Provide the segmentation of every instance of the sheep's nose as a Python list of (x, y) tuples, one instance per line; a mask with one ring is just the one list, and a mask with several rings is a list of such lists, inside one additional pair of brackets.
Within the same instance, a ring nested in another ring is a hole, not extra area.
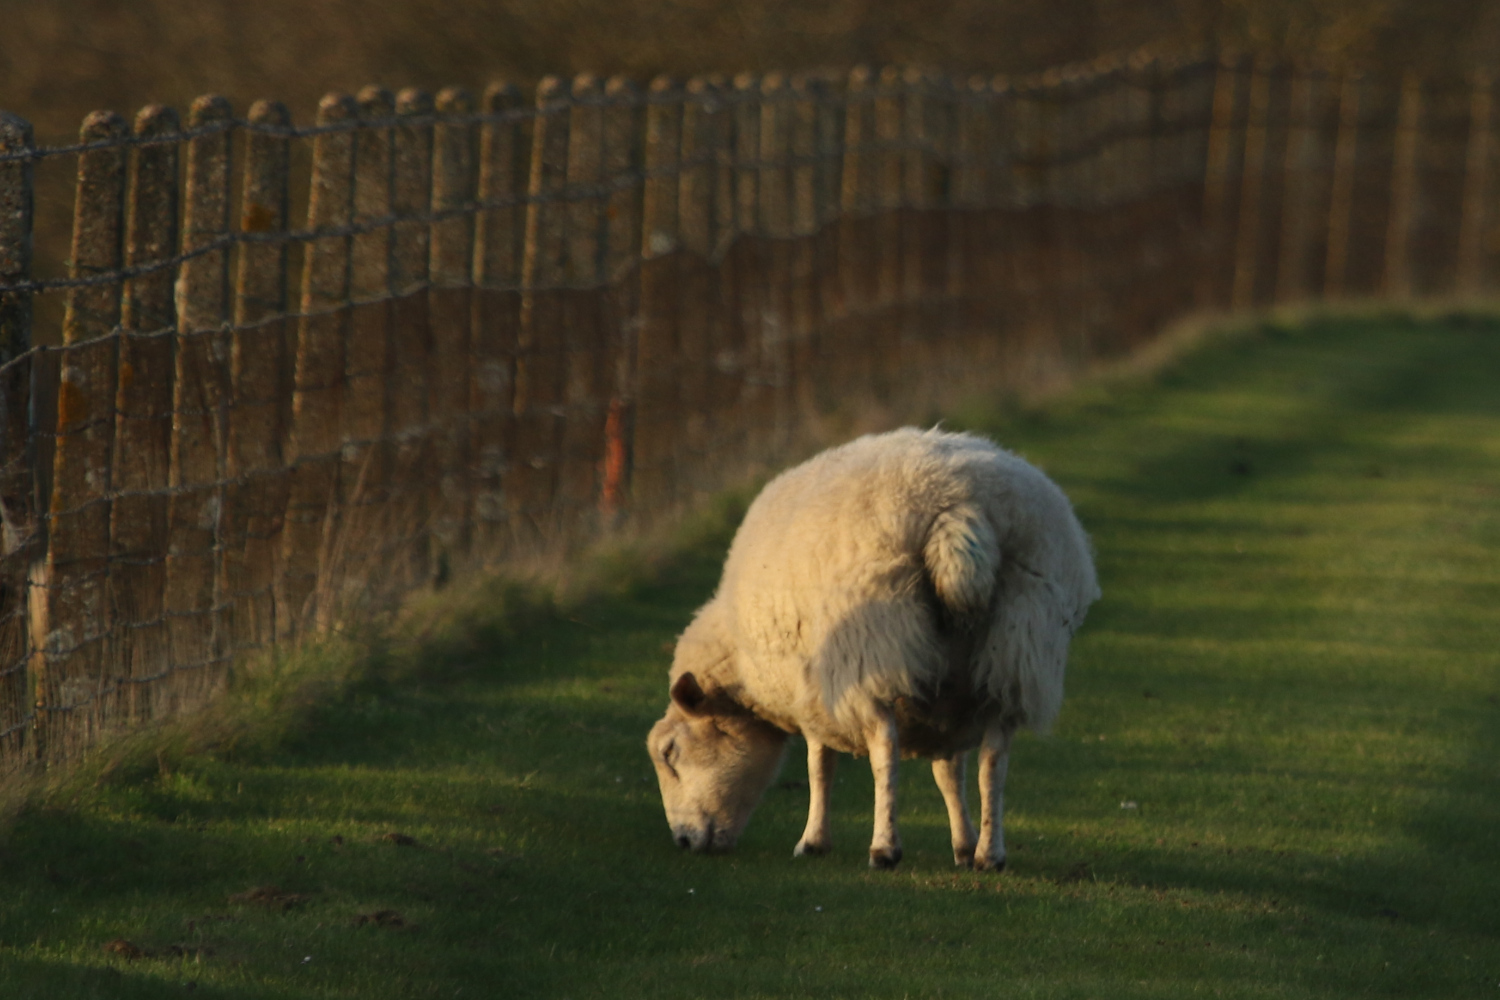
[(688, 849), (691, 845), (691, 839), (685, 834), (676, 836), (676, 842), (679, 847), (683, 849)]

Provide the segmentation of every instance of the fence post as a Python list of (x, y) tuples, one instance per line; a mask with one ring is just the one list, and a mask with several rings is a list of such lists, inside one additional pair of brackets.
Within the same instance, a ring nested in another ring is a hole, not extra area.
[(676, 299), (679, 276), (679, 180), (682, 104), (674, 82), (661, 76), (651, 82), (647, 106), (642, 217), (640, 322), (636, 342), (636, 410), (634, 430), (632, 493), (637, 517), (656, 518), (672, 505), (677, 478), (674, 463), (680, 415), (679, 403)]
[(848, 416), (855, 417), (872, 402), (876, 362), (869, 344), (869, 323), (876, 292), (874, 221), (876, 184), (875, 79), (869, 67), (857, 67), (850, 72), (844, 94), (846, 102), (843, 141), (844, 152), (839, 194), (836, 299), (837, 307), (827, 360), (844, 377), (834, 379), (835, 394), (851, 411)]
[(705, 78), (695, 78), (686, 85), (682, 107), (678, 201), (678, 235), (682, 252), (678, 267), (678, 311), (681, 375), (679, 404), (684, 426), (685, 460), (679, 467), (691, 488), (702, 488), (715, 482), (716, 464), (723, 456), (714, 454), (715, 409), (723, 402), (714, 398), (714, 353), (722, 331), (717, 273), (712, 260), (715, 248), (714, 217), (715, 175), (719, 145), (716, 132), (718, 94)]
[(387, 521), (395, 541), (390, 567), (395, 589), (408, 590), (432, 583), (443, 565), (434, 566), (432, 546), (432, 494), (436, 473), (432, 424), (434, 344), (429, 290), (430, 280), (433, 140), (433, 98), (423, 90), (408, 87), (397, 94), (395, 102), (396, 123), (393, 129), (391, 208), (392, 223), (387, 293), (391, 298), (388, 379), (389, 432), (394, 439), (390, 479), (393, 485)]
[(131, 678), (133, 717), (140, 721), (156, 715), (155, 704), (168, 687), (151, 682), (170, 663), (164, 606), (169, 535), (171, 444), (174, 402), (175, 266), (160, 266), (175, 257), (179, 240), (178, 213), (179, 117), (171, 107), (152, 105), (140, 110), (133, 125), (136, 140), (159, 140), (136, 146), (130, 179), (124, 261), (127, 267), (159, 266), (127, 279), (124, 286), (112, 481), (116, 495), (111, 509), (111, 602), (118, 632), (116, 652), (123, 673)]
[(283, 452), (291, 387), (288, 368), (287, 261), (289, 130), (291, 120), (286, 108), (277, 102), (258, 101), (249, 109), (243, 166), (240, 229), (248, 239), (240, 245), (236, 278), (231, 356), (231, 379), (234, 408), (230, 413), (227, 440), (228, 493), (224, 542), (228, 596), (234, 603), (234, 649), (259, 648), (274, 643), (276, 634), (275, 586), (279, 532), (286, 501), (286, 479)]
[(307, 628), (327, 622), (338, 589), (330, 549), (338, 534), (339, 473), (342, 445), (340, 406), (344, 380), (349, 291), (350, 237), (345, 230), (352, 218), (355, 131), (333, 128), (357, 119), (355, 100), (343, 94), (328, 94), (319, 103), (316, 125), (332, 128), (314, 138), (311, 188), (306, 227), (314, 233), (333, 229), (336, 233), (309, 240), (304, 251), (301, 302), (293, 381), (293, 405), (287, 446), (288, 496), (283, 532), (281, 592), (278, 602), (277, 627), (288, 640)]
[(819, 411), (818, 391), (823, 380), (816, 361), (820, 314), (820, 278), (823, 254), (819, 230), (819, 156), (819, 104), (826, 98), (820, 80), (801, 74), (791, 82), (789, 154), (791, 167), (789, 236), (791, 240), (789, 327), (790, 344), (789, 363), (794, 396), (792, 412), (798, 449), (810, 436)]
[(431, 420), (434, 435), (436, 474), (432, 524), (437, 583), (447, 580), (453, 563), (468, 554), (472, 538), (471, 484), (467, 475), (471, 417), (469, 384), (471, 372), (470, 331), (473, 303), (472, 283), (475, 217), (470, 207), (475, 194), (473, 96), (461, 88), (446, 88), (437, 94), (433, 144), (431, 209), (437, 216), (431, 228), (429, 309), (433, 340), (433, 378), (437, 391), (433, 392)]
[[(31, 737), (35, 718), (32, 692), (28, 573), (36, 554), (35, 491), (32, 437), (30, 425), (31, 361), (23, 360), (31, 346), (31, 291), (10, 289), (31, 279), (33, 196), (32, 160), (24, 158), (0, 163), (0, 290), (0, 361), (0, 774), (30, 762), (36, 749)], [(0, 155), (24, 153), (33, 147), (32, 127), (26, 121), (7, 112), (0, 112)]]
[(480, 132), (477, 198), (481, 207), (476, 218), (474, 262), (475, 297), (471, 349), (474, 365), (471, 405), (475, 418), (470, 453), (473, 465), (476, 549), (487, 562), (498, 558), (507, 548), (506, 492), (510, 487), (511, 435), (515, 356), (520, 304), (519, 289), (524, 210), (521, 205), (525, 182), (520, 91), (512, 85), (497, 81), (487, 88), (482, 99), (483, 124)]
[(1476, 297), (1487, 287), (1484, 248), (1484, 236), (1491, 213), (1491, 161), (1493, 97), (1492, 80), (1487, 71), (1475, 73), (1471, 84), (1470, 123), (1465, 160), (1465, 177), (1462, 197), (1455, 284), (1459, 294)]
[[(120, 317), (120, 286), (117, 279), (69, 289), (65, 311), (48, 536), (46, 638), (42, 684), (48, 757), (57, 760), (90, 743), (114, 712), (118, 682), (109, 648), (112, 621), (107, 601), (111, 472), (118, 338), (113, 336)], [(73, 279), (108, 278), (122, 266), (126, 122), (113, 112), (93, 112), (83, 122), (79, 143), (103, 145), (79, 153), (70, 273)]]
[(1323, 81), (1315, 71), (1304, 68), (1301, 72), (1293, 71), (1288, 126), (1281, 234), (1275, 300), (1280, 303), (1298, 302), (1306, 298), (1309, 290), (1307, 269), (1312, 233), (1312, 214), (1314, 189), (1320, 174), (1318, 111)]
[(211, 249), (229, 233), (229, 193), (232, 110), (224, 97), (204, 96), (192, 102), (188, 125), (195, 133), (187, 143), (181, 249), (187, 257), (180, 266), (176, 288), (177, 342), (169, 484), (175, 489), (169, 505), (169, 542), (164, 600), (172, 681), (168, 690), (181, 706), (201, 700), (223, 676), (231, 610), (224, 600), (220, 543), (223, 537), (225, 432), (229, 395), (229, 347), (225, 324), (229, 316), (229, 246)]
[(394, 135), (395, 99), (388, 89), (372, 85), (361, 89), (355, 98), (359, 122), (351, 134), (353, 163), (349, 215), (355, 230), (349, 241), (347, 306), (337, 307), (347, 312), (342, 360), (341, 439), (334, 520), (327, 521), (336, 534), (325, 536), (329, 558), (323, 572), (327, 579), (340, 579), (376, 606), (385, 604), (408, 582), (401, 574), (383, 572), (393, 563), (404, 560), (411, 544), (404, 524), (393, 523), (391, 491), (398, 488), (392, 479), (392, 396), (396, 389), (392, 282), (395, 145)]
[(1267, 154), (1271, 88), (1272, 66), (1264, 59), (1257, 59), (1252, 71), (1246, 132), (1244, 166), (1240, 196), (1233, 280), (1230, 303), (1232, 308), (1238, 310), (1246, 309), (1254, 305), (1260, 249), (1261, 207)]
[(604, 136), (604, 175), (608, 183), (603, 270), (607, 296), (608, 328), (614, 365), (605, 425), (605, 439), (600, 491), (600, 513), (605, 529), (619, 525), (629, 491), (634, 397), (635, 336), (638, 316), (640, 284), (638, 274), (642, 185), (639, 178), (637, 143), (639, 135), (640, 94), (634, 84), (622, 75), (609, 78), (605, 87)]
[(786, 76), (773, 72), (760, 79), (759, 96), (757, 196), (762, 289), (760, 327), (760, 372), (766, 383), (768, 428), (764, 459), (775, 465), (785, 459), (793, 431), (793, 387), (790, 355), (791, 197), (788, 159), (790, 139), (789, 88)]
[(1410, 260), (1410, 244), (1413, 226), (1418, 210), (1419, 189), (1417, 171), (1417, 155), (1421, 137), (1422, 87), (1420, 79), (1412, 72), (1403, 77), (1396, 129), (1383, 287), (1386, 296), (1397, 300), (1410, 298), (1412, 291)]
[(1237, 139), (1242, 135), (1235, 127), (1237, 100), (1242, 67), (1240, 58), (1225, 56), (1218, 61), (1215, 76), (1205, 172), (1203, 216), (1205, 222), (1202, 270), (1198, 303), (1205, 308), (1228, 305), (1227, 298), (1221, 294), (1222, 277), (1231, 264), (1230, 251), (1237, 243), (1234, 231), (1236, 207), (1233, 197), (1234, 164)]
[(1357, 163), (1362, 81), (1360, 75), (1351, 73), (1344, 76), (1340, 89), (1338, 126), (1331, 183), (1327, 247), (1323, 294), (1325, 299), (1337, 299), (1343, 295), (1347, 273)]
[(527, 529), (533, 547), (557, 541), (557, 476), (565, 384), (561, 301), (566, 249), (566, 164), (568, 147), (569, 95), (567, 82), (549, 76), (537, 84), (522, 266), (522, 292), (514, 400), (516, 428), (512, 499), (512, 522)]

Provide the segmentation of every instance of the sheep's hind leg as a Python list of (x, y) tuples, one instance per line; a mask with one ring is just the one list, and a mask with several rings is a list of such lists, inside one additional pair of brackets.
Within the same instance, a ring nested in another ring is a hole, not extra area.
[(882, 869), (893, 869), (902, 859), (902, 848), (896, 819), (899, 754), (899, 743), (895, 718), (888, 713), (883, 713), (866, 734), (866, 739), (874, 781), (875, 801), (874, 833), (870, 849), (870, 867)]
[(1005, 867), (1006, 859), (1003, 832), (1003, 795), (1008, 766), (1008, 753), (1013, 727), (995, 723), (987, 729), (979, 755), (979, 782), (982, 800), (979, 837), (974, 859), (974, 869), (1000, 871)]
[(831, 835), (829, 819), (829, 803), (832, 781), (837, 759), (836, 752), (809, 737), (807, 741), (808, 751), (808, 779), (810, 798), (808, 819), (804, 834), (794, 850), (794, 856), (819, 855), (826, 853), (831, 849)]
[(932, 764), (934, 779), (943, 796), (948, 814), (955, 865), (961, 867), (973, 867), (977, 840), (977, 834), (970, 820), (966, 799), (966, 775), (967, 753), (961, 752), (950, 757), (934, 759)]

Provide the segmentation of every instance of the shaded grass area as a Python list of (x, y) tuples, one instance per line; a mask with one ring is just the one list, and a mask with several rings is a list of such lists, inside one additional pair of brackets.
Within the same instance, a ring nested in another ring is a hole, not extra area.
[(185, 990), (218, 997), (1004, 997), (1448, 997), (1500, 995), (1500, 651), (1500, 327), (1391, 321), (1272, 327), (1212, 343), (1147, 380), (1098, 386), (1039, 409), (980, 407), (951, 421), (987, 432), (1041, 464), (1068, 490), (1096, 541), (1105, 595), (1075, 643), (1067, 705), (1054, 735), (1018, 741), (1007, 796), (1010, 870), (999, 878), (952, 870), (940, 798), (923, 765), (902, 769), (904, 863), (893, 875), (864, 868), (872, 802), (868, 767), (844, 760), (834, 792), (834, 854), (793, 861), (807, 796), (796, 754), (732, 856), (691, 857), (671, 846), (642, 739), (664, 705), (669, 643), (712, 588), (735, 517), (732, 504), (694, 532), (674, 556), (575, 605), (529, 604), (503, 588), (465, 596), (421, 642), (368, 639), (363, 679), (270, 739), (249, 740), (53, 800), (23, 815), (0, 843), (0, 979), (6, 997), (161, 997)]

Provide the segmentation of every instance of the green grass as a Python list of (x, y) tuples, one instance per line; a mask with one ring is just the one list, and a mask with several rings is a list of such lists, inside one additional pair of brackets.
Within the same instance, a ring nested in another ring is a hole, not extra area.
[[(797, 755), (730, 857), (693, 857), (671, 846), (642, 739), (664, 705), (669, 642), (712, 588), (730, 525), (704, 532), (657, 568), (574, 607), (505, 612), (514, 603), (481, 593), (419, 645), (377, 644), (370, 676), (272, 739), (252, 740), (50, 800), (20, 816), (0, 846), (0, 997), (162, 997), (184, 991), (215, 997), (1500, 997), (1500, 327), (1390, 321), (1323, 322), (1216, 340), (1147, 380), (1089, 389), (1037, 410), (980, 410), (962, 419), (1041, 463), (1070, 492), (1096, 542), (1105, 596), (1076, 640), (1065, 709), (1054, 735), (1018, 741), (1008, 786), (1010, 869), (1000, 877), (952, 871), (940, 799), (924, 765), (902, 769), (904, 863), (893, 875), (865, 869), (872, 791), (864, 762), (843, 761), (835, 791), (835, 853), (823, 859), (791, 859), (806, 807)], [(302, 897), (288, 908), (230, 901), (230, 896), (269, 883)], [(104, 948), (121, 937), (146, 953), (132, 960)], [(384, 909), (401, 914), (398, 927), (357, 921)]]

